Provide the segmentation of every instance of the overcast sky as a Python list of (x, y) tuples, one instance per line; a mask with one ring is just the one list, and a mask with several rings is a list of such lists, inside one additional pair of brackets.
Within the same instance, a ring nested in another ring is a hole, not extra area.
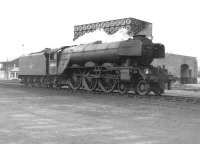
[(200, 5), (198, 0), (146, 0), (68, 0), (0, 0), (0, 61), (10, 60), (24, 54), (41, 50), (47, 47), (54, 48), (62, 46), (72, 42), (73, 36), (73, 25), (82, 24), (115, 19), (122, 18), (131, 17), (147, 21), (153, 23), (153, 41), (162, 43), (166, 46), (166, 51), (172, 53), (198, 57), (200, 61)]

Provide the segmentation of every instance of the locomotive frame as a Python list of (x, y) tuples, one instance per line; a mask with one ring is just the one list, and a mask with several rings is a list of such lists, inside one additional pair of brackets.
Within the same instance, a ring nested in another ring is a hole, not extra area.
[[(69, 71), (63, 75), (49, 75), (43, 76), (35, 75), (20, 75), (19, 77), (21, 81), (25, 86), (34, 87), (60, 88), (63, 86), (67, 86), (73, 90), (84, 89), (88, 91), (102, 91), (106, 93), (110, 93), (116, 90), (121, 94), (125, 94), (132, 90), (137, 94), (142, 95), (147, 95), (152, 90), (156, 95), (160, 95), (164, 92), (166, 80), (160, 80), (160, 78), (167, 77), (162, 69), (155, 68), (153, 67), (149, 68), (127, 67), (96, 67), (88, 68), (77, 66), (68, 69)], [(156, 71), (155, 73), (148, 74), (144, 71)]]

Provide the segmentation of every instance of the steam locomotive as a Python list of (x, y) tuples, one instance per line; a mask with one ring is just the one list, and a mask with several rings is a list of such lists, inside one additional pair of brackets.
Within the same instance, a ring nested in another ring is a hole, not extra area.
[[(165, 50), (164, 45), (151, 42), (153, 41), (144, 35), (136, 34), (131, 39), (106, 43), (102, 43), (100, 40), (93, 43), (70, 46), (66, 46), (56, 49), (46, 49), (40, 52), (32, 53), (26, 56), (21, 57), (19, 62), (20, 68), (20, 72), (19, 77), (24, 85), (39, 87), (59, 87), (66, 86), (74, 90), (83, 89), (90, 91), (101, 91), (107, 93), (114, 91), (117, 91), (123, 95), (131, 90), (140, 95), (145, 95), (152, 91), (157, 94), (163, 94), (167, 80), (167, 76), (166, 71), (160, 68), (152, 67), (151, 62), (156, 58), (164, 58), (165, 54)], [(75, 34), (77, 36), (77, 30)]]

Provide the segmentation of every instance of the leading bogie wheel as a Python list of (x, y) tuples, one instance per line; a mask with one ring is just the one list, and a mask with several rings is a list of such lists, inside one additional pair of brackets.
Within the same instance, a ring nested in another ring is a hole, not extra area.
[(135, 90), (136, 94), (144, 96), (145, 94), (146, 96), (149, 91), (149, 85), (146, 80), (140, 80), (137, 84)]
[(118, 90), (120, 94), (124, 94), (128, 93), (128, 88), (129, 90), (128, 85), (128, 84), (124, 82), (118, 82)]

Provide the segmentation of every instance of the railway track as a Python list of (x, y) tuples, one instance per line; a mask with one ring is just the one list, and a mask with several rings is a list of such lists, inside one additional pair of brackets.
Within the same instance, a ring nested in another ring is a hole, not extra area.
[(18, 80), (8, 81), (10, 80), (1, 80), (0, 83), (2, 85), (22, 85)]
[[(158, 104), (160, 105), (161, 103), (164, 107), (165, 104), (162, 102), (173, 102), (193, 104), (200, 104), (200, 92), (196, 92), (188, 91), (181, 90), (177, 92), (177, 90), (172, 90), (166, 91), (166, 93), (160, 96), (151, 94), (147, 96), (140, 96), (134, 93), (135, 92), (130, 92), (127, 94), (125, 94), (123, 95), (117, 92), (113, 92), (108, 94), (107, 93), (103, 93), (100, 91), (92, 91), (90, 92), (83, 90), (74, 91), (65, 87), (61, 88), (62, 89), (44, 88), (26, 87), (17, 81), (0, 81), (0, 86), (2, 87), (22, 88), (20, 89), (27, 90), (31, 90), (37, 92), (38, 89), (48, 93), (50, 92), (54, 94), (65, 95), (66, 95), (66, 93), (82, 96), (84, 92), (84, 95), (88, 95), (100, 97), (104, 96), (105, 97), (109, 96), (114, 97), (127, 97), (131, 98), (135, 100), (142, 100), (144, 103), (150, 101), (154, 101)], [(187, 94), (184, 93), (187, 92)], [(194, 94), (195, 92), (195, 96)], [(199, 98), (198, 96), (199, 94)]]

